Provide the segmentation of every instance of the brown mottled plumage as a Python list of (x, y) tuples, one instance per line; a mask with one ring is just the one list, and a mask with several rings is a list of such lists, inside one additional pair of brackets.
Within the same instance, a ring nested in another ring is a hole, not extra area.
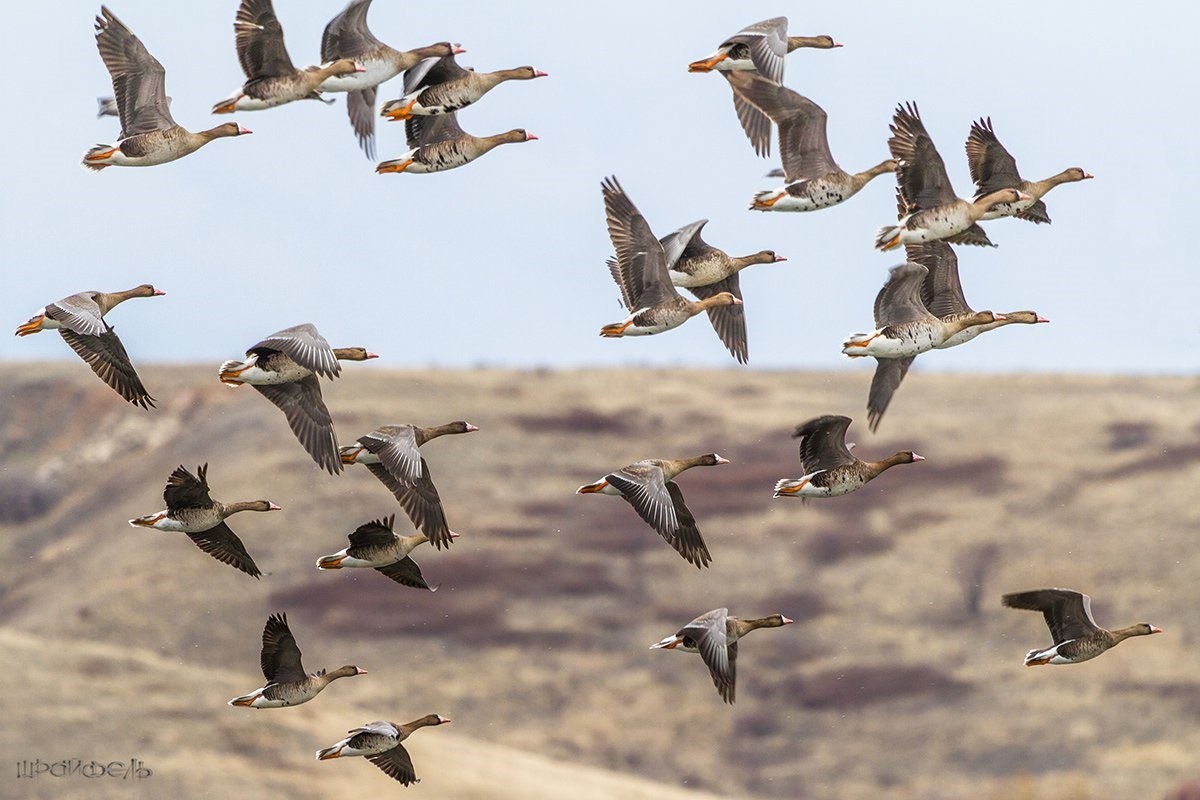
[(1118, 629), (1108, 630), (1097, 625), (1092, 617), (1090, 596), (1070, 589), (1049, 588), (1002, 595), (1003, 606), (1016, 609), (1041, 611), (1052, 636), (1053, 644), (1050, 648), (1029, 650), (1025, 658), (1025, 666), (1079, 663), (1094, 658), (1130, 637), (1162, 633), (1161, 629), (1148, 623), (1140, 623)]
[(780, 614), (754, 619), (741, 619), (728, 615), (728, 608), (718, 608), (701, 615), (675, 633), (652, 645), (651, 649), (678, 649), (699, 654), (708, 668), (718, 692), (726, 703), (733, 704), (735, 699), (738, 640), (751, 631), (761, 628), (772, 628), (792, 624), (792, 620)]
[(366, 670), (353, 665), (346, 665), (330, 672), (323, 669), (311, 674), (306, 673), (302, 664), (302, 655), (287, 622), (286, 614), (271, 614), (263, 628), (260, 666), (268, 684), (251, 693), (228, 701), (228, 705), (257, 708), (277, 708), (298, 705), (313, 699), (327, 686), (336, 679), (366, 674)]

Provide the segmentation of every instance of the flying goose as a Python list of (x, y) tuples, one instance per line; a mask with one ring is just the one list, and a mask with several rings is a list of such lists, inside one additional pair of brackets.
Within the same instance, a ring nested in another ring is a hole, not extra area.
[(980, 218), (986, 220), (1007, 216), (1012, 216), (1036, 223), (1051, 223), (1042, 197), (1059, 184), (1090, 179), (1095, 177), (1078, 167), (1069, 168), (1042, 181), (1028, 181), (1021, 178), (1014, 159), (996, 137), (990, 118), (973, 122), (966, 144), (966, 149), (971, 176), (977, 187), (976, 199), (994, 191), (1006, 188), (1015, 188), (1029, 196), (1026, 200), (994, 206)]
[[(140, 40), (103, 5), (95, 21), (97, 47), (112, 80), (115, 96), (112, 100), (112, 113), (121, 119), (121, 133), (116, 144), (94, 146), (83, 156), (82, 165), (96, 172), (110, 166), (154, 166), (179, 159), (197, 150), (214, 139), (252, 133), (232, 122), (194, 133), (178, 125), (170, 113), (170, 100), (165, 93), (165, 70), (160, 62), (151, 55)], [(100, 116), (109, 113), (107, 102), (111, 98), (100, 98)]]
[(408, 51), (398, 51), (376, 38), (367, 26), (367, 16), (372, 0), (351, 0), (341, 12), (330, 21), (324, 29), (321, 45), (321, 57), (324, 64), (350, 58), (363, 67), (365, 71), (327, 78), (318, 89), (324, 92), (347, 92), (347, 112), (360, 146), (368, 158), (375, 159), (374, 127), (377, 86), (414, 67), (424, 60), (466, 51), (457, 45), (442, 42)]
[(401, 743), (420, 728), (451, 723), (449, 719), (433, 713), (412, 722), (402, 725), (385, 721), (375, 721), (349, 731), (349, 736), (331, 746), (317, 751), (316, 758), (322, 760), (356, 756), (363, 756), (389, 776), (405, 786), (419, 782), (410, 756)]
[(1049, 588), (1002, 595), (1003, 606), (1016, 609), (1041, 611), (1052, 635), (1053, 645), (1047, 648), (1030, 650), (1024, 659), (1025, 666), (1056, 665), (1083, 662), (1096, 657), (1130, 637), (1160, 633), (1162, 629), (1147, 623), (1140, 623), (1111, 631), (1098, 626), (1092, 616), (1090, 596), (1070, 589)]
[(944, 163), (924, 126), (915, 103), (897, 106), (891, 129), (893, 134), (888, 142), (891, 154), (898, 164), (896, 175), (898, 184), (897, 197), (900, 218), (897, 225), (880, 227), (875, 240), (875, 248), (888, 250), (907, 244), (942, 239), (958, 244), (993, 246), (986, 234), (977, 224), (984, 214), (998, 204), (1028, 200), (1030, 196), (1014, 188), (1005, 188), (982, 195), (972, 202), (957, 197), (947, 175)]
[(406, 141), (411, 149), (397, 158), (379, 163), (375, 170), (379, 174), (404, 172), (422, 174), (445, 171), (463, 166), (481, 157), (502, 144), (537, 140), (538, 137), (520, 128), (496, 135), (480, 137), (465, 133), (458, 124), (454, 111), (432, 117), (420, 116), (410, 117), (406, 122)]
[(311, 674), (305, 672), (301, 659), (301, 652), (288, 625), (286, 614), (270, 615), (262, 632), (260, 663), (267, 684), (246, 695), (229, 700), (228, 705), (260, 709), (294, 706), (307, 702), (315, 697), (335, 679), (367, 674), (367, 671), (354, 665), (347, 665), (330, 672), (323, 669)]
[(674, 480), (680, 473), (693, 467), (727, 464), (728, 460), (714, 453), (683, 459), (648, 459), (636, 462), (607, 475), (599, 481), (578, 487), (576, 494), (599, 493), (621, 496), (632, 506), (642, 519), (664, 538), (685, 560), (699, 568), (707, 567), (711, 557), (693, 516), (687, 507), (680, 489)]
[(423, 62), (405, 74), (404, 94), (401, 98), (385, 103), (380, 114), (393, 121), (405, 120), (417, 115), (436, 115), (459, 110), (477, 101), (501, 83), (513, 80), (530, 80), (548, 76), (548, 73), (526, 66), (489, 72), (478, 72), (460, 67), (452, 54)]
[(887, 470), (899, 464), (915, 463), (926, 459), (911, 451), (902, 451), (880, 461), (863, 461), (852, 455), (845, 441), (846, 432), (852, 420), (846, 416), (824, 415), (798, 425), (792, 437), (799, 439), (799, 456), (804, 475), (797, 479), (780, 479), (775, 486), (774, 497), (799, 497), (803, 499), (818, 497), (834, 497), (854, 492)]
[(435, 548), (448, 547), (457, 535), (449, 529), (440, 497), (431, 477), (427, 464), (419, 449), (430, 440), (449, 434), (459, 434), (477, 431), (477, 427), (465, 421), (456, 421), (433, 427), (421, 427), (409, 424), (382, 426), (358, 439), (357, 444), (338, 448), (342, 464), (364, 464), (392, 492), (414, 524), (426, 535)]
[[(659, 240), (667, 257), (669, 278), (674, 286), (686, 288), (699, 299), (703, 300), (721, 292), (727, 292), (742, 300), (738, 273), (750, 265), (782, 262), (788, 260), (769, 249), (745, 256), (734, 257), (704, 241), (699, 233), (709, 220), (700, 220), (683, 227)], [(706, 312), (716, 333), (731, 354), (741, 363), (748, 363), (748, 347), (744, 311), (741, 305), (709, 307)], [(611, 257), (606, 262), (617, 286), (623, 287), (623, 277), (617, 260)]]
[(888, 159), (860, 173), (850, 174), (839, 168), (830, 151), (827, 136), (827, 114), (818, 104), (788, 88), (774, 83), (753, 72), (729, 73), (730, 84), (777, 123), (781, 157), (786, 184), (779, 189), (758, 191), (750, 206), (751, 211), (813, 211), (837, 205), (857, 193), (874, 177), (897, 170), (897, 161)]
[(718, 608), (701, 615), (675, 633), (652, 645), (650, 649), (667, 649), (699, 654), (707, 667), (719, 694), (726, 703), (733, 704), (735, 699), (738, 640), (751, 631), (761, 628), (775, 628), (790, 624), (794, 621), (781, 614), (776, 614), (762, 618), (744, 620), (728, 615), (728, 608)]
[(302, 99), (324, 100), (320, 94), (321, 86), (328, 78), (351, 75), (366, 70), (352, 59), (342, 58), (325, 64), (298, 69), (293, 64), (285, 46), (283, 32), (271, 0), (241, 0), (235, 19), (235, 46), (241, 67), (246, 77), (245, 83), (228, 97), (213, 106), (212, 113), (219, 114), (265, 109)]
[[(345, 568), (372, 568), (396, 582), (406, 586), (436, 591), (437, 587), (430, 587), (422, 576), (419, 566), (409, 555), (418, 545), (430, 541), (424, 532), (419, 532), (403, 537), (394, 533), (394, 515), (360, 525), (356, 530), (349, 534), (349, 546), (334, 554), (321, 557), (316, 564), (320, 570), (335, 570)], [(450, 532), (450, 538), (456, 538), (458, 534)]]
[[(908, 260), (925, 266), (928, 270), (921, 287), (921, 302), (931, 313), (947, 324), (972, 317), (977, 313), (967, 304), (960, 283), (957, 258), (951, 246), (941, 239), (905, 247)], [(878, 359), (869, 394), (868, 405), (869, 428), (873, 432), (877, 429), (882, 417), (916, 356)], [(1050, 321), (1033, 311), (1013, 311), (998, 315), (994, 322), (964, 328), (933, 348), (944, 349), (965, 343), (984, 332), (1011, 324), (1036, 324)]]
[(610, 176), (601, 183), (609, 235), (616, 253), (616, 262), (609, 270), (621, 289), (624, 305), (632, 313), (621, 322), (604, 326), (600, 332), (601, 336), (612, 338), (636, 335), (652, 335), (678, 327), (695, 315), (712, 308), (743, 304), (742, 300), (731, 291), (719, 291), (698, 301), (692, 301), (680, 296), (674, 287), (669, 269), (683, 252), (688, 241), (684, 236), (674, 240), (679, 247), (673, 248), (674, 260), (669, 260), (662, 244), (654, 235), (646, 221), (615, 178)]
[(233, 514), (245, 511), (263, 512), (281, 510), (279, 506), (267, 500), (243, 501), (226, 504), (212, 499), (207, 479), (207, 463), (198, 468), (195, 476), (181, 465), (175, 469), (168, 479), (163, 495), (167, 508), (162, 511), (129, 520), (129, 525), (167, 531), (184, 532), (202, 550), (218, 560), (256, 578), (262, 574), (240, 540), (224, 521)]
[(887, 281), (877, 295), (874, 306), (874, 317), (876, 328), (873, 332), (852, 334), (843, 343), (843, 354), (853, 357), (873, 356), (879, 359), (909, 358), (936, 347), (964, 329), (1005, 320), (1003, 316), (990, 311), (975, 312), (945, 320), (933, 315), (922, 302), (921, 291), (930, 270), (923, 265), (911, 261), (892, 267)]
[(48, 305), (39, 313), (17, 328), (16, 335), (24, 337), (45, 330), (57, 329), (65, 341), (89, 366), (97, 376), (129, 402), (147, 409), (155, 405), (155, 400), (148, 393), (137, 374), (123, 345), (113, 329), (103, 317), (119, 304), (131, 298), (161, 296), (166, 293), (149, 284), (144, 284), (126, 291), (112, 292), (87, 291), (74, 294)]
[(810, 36), (787, 36), (787, 17), (778, 17), (752, 24), (728, 39), (710, 56), (689, 64), (689, 72), (703, 72), (716, 71), (728, 80), (732, 89), (734, 106), (739, 120), (756, 153), (764, 157), (769, 156), (771, 121), (755, 103), (744, 95), (738, 82), (732, 80), (733, 75), (739, 72), (760, 74), (775, 84), (783, 84), (784, 57), (798, 48), (832, 49), (842, 47), (828, 35)]
[(322, 399), (318, 375), (331, 379), (340, 375), (339, 360), (362, 361), (379, 357), (361, 347), (332, 348), (311, 323), (303, 323), (277, 332), (259, 342), (246, 351), (246, 360), (228, 360), (221, 365), (218, 378), (232, 388), (248, 383), (283, 411), (294, 434), (316, 463), (334, 475), (342, 470), (331, 417)]

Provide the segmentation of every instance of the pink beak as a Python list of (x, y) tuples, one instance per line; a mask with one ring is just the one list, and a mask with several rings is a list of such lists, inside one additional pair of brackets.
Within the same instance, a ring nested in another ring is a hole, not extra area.
[(1039, 315), (1037, 315), (1036, 320), (1037, 323), (1048, 323), (1051, 321), (1046, 318)]
[(733, 304), (736, 305), (742, 305), (743, 301), (739, 298), (734, 297), (734, 301)]
[(466, 423), (466, 432), (472, 432), (480, 430), (478, 427), (470, 423)]
[(368, 671), (364, 669), (356, 667), (356, 675), (363, 675), (368, 674)]
[(155, 289), (153, 293), (154, 296), (165, 296), (166, 292), (162, 290), (156, 289)]
[(462, 48), (460, 44), (452, 44), (452, 54), (459, 54), (467, 52), (465, 48)]
[(783, 624), (791, 624), (795, 621), (791, 619), (786, 617), (781, 614), (781, 618), (783, 622)]
[(269, 505), (268, 510), (282, 510), (281, 506), (278, 505), (272, 502), (269, 502)]
[(786, 257), (782, 256), (776, 255), (774, 259), (776, 263), (781, 262), (787, 261), (788, 259)]
[(1094, 175), (1086, 172), (1084, 172), (1084, 176), (1083, 174), (1084, 179), (1091, 179), (1095, 177)]
[(844, 46), (844, 44), (835, 41), (832, 46), (834, 47), (832, 48), (839, 48)]
[(368, 351), (366, 355), (367, 360), (368, 359), (372, 359), (377, 358), (380, 356), (378, 354), (371, 352)]
[(526, 133), (526, 141), (535, 140), (537, 140), (539, 137), (535, 135), (530, 133)]
[(915, 453), (913, 453), (913, 462), (917, 462), (926, 460), (926, 458), (919, 455)]
[(1153, 625), (1150, 626), (1151, 633), (1162, 633), (1163, 629)]
[(1002, 314), (993, 312), (994, 319), (997, 320), (1004, 320), (1008, 318)]
[(356, 63), (356, 67), (355, 72), (358, 73), (364, 73), (368, 70), (361, 64)]
[(239, 126), (239, 135), (245, 135), (254, 133), (251, 130), (244, 127)]
[(729, 460), (716, 454), (716, 464), (718, 465), (731, 463)]
[(547, 77), (550, 75), (547, 73), (539, 70), (535, 70), (535, 74), (534, 77)]

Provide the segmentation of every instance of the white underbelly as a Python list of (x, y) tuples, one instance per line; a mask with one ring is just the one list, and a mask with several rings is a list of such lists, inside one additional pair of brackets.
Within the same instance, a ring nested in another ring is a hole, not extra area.
[(1029, 200), (1023, 200), (1011, 203), (1003, 203), (995, 205), (980, 218), (986, 220), (990, 220), (1008, 216), (1012, 216), (1027, 209), (1035, 203), (1036, 199), (1031, 197)]
[(400, 70), (391, 62), (380, 60), (359, 61), (366, 71), (349, 75), (329, 77), (321, 85), (319, 90), (325, 92), (345, 92), (356, 91), (371, 88), (389, 80), (399, 74)]

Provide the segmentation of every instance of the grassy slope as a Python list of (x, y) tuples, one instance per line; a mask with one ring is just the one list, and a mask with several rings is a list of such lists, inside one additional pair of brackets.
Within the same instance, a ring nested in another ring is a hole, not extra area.
[[(291, 437), (280, 414), (251, 390), (221, 388), (207, 367), (146, 369), (143, 376), (164, 407), (150, 414), (128, 408), (77, 364), (0, 365), (0, 507), (46, 509), (24, 521), (0, 522), (0, 659), (23, 683), (6, 705), (0, 750), (7, 758), (138, 755), (156, 770), (155, 793), (219, 797), (260, 784), (264, 795), (343, 796), (390, 789), (388, 778), (364, 764), (315, 764), (310, 752), (369, 718), (411, 719), (433, 710), (456, 719), (452, 727), (419, 733), (411, 749), (427, 795), (464, 798), (561, 796), (637, 797), (620, 775), (559, 765), (572, 761), (734, 796), (838, 798), (1153, 797), (1198, 771), (1200, 684), (1194, 632), (1200, 424), (1195, 380), (1064, 377), (962, 377), (911, 374), (876, 436), (851, 426), (862, 458), (913, 448), (930, 460), (896, 469), (857, 495), (807, 505), (769, 497), (774, 479), (798, 474), (790, 427), (815, 413), (846, 413), (862, 421), (869, 375), (678, 371), (530, 372), (389, 372), (352, 365), (325, 393), (344, 442), (383, 422), (470, 420), (481, 432), (432, 442), (425, 451), (454, 528), (464, 534), (448, 553), (423, 547), (414, 554), (438, 594), (406, 590), (373, 573), (319, 573), (312, 564), (362, 521), (400, 509), (362, 467), (335, 478), (318, 471)], [(634, 459), (715, 451), (734, 463), (687, 474), (680, 481), (714, 555), (713, 569), (699, 572), (678, 558), (617, 499), (572, 494), (574, 488)], [(206, 462), (219, 499), (271, 498), (284, 512), (240, 515), (232, 524), (267, 575), (257, 583), (203, 556), (181, 536), (131, 529), (123, 520), (161, 508), (161, 484), (174, 465)], [(1132, 642), (1088, 665), (1038, 671), (1019, 666), (1024, 651), (1048, 639), (1038, 616), (999, 609), (999, 592), (1050, 584), (1089, 590), (1100, 623), (1155, 622), (1168, 634)], [(258, 686), (257, 641), (266, 615), (286, 609), (310, 669), (356, 662), (372, 674), (339, 682), (309, 706), (270, 713), (230, 709), (223, 701)], [(754, 634), (741, 648), (738, 704), (722, 707), (698, 658), (645, 649), (693, 616), (721, 604), (744, 616), (786, 612), (798, 625)], [(963, 610), (963, 558), (988, 543), (999, 549), (977, 618)], [(59, 781), (43, 797), (96, 790)]]

